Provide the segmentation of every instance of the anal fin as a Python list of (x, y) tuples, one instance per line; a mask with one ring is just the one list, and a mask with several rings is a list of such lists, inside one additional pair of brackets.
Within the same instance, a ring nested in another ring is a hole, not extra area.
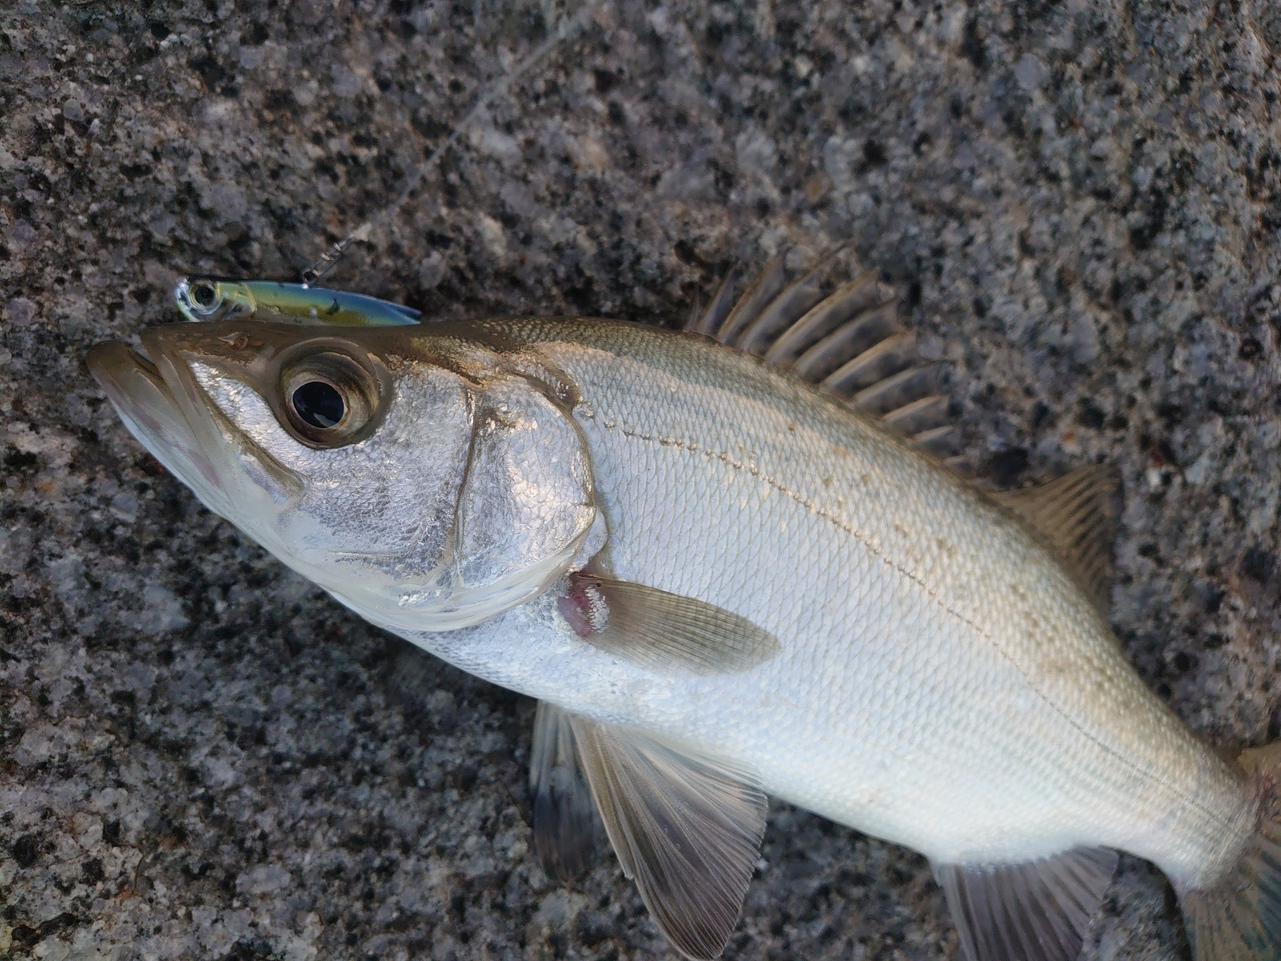
[(572, 722), (590, 785), (610, 839), (626, 875), (633, 877), (656, 923), (675, 947), (688, 958), (709, 961), (720, 955), (738, 919), (757, 862), (765, 824), (767, 799), (751, 773), (719, 760), (666, 743), (635, 729), (573, 717)]
[(1116, 531), (1116, 511), (1114, 503), (1119, 485), (1119, 473), (1112, 467), (1089, 465), (1072, 471), (1044, 485), (999, 493), (991, 495), (1000, 503), (1017, 514), (1046, 540), (1076, 576), (1081, 586), (1103, 611), (1107, 610), (1112, 571), (1112, 554)]
[(530, 762), (530, 786), (533, 797), (535, 849), (545, 872), (551, 877), (561, 881), (570, 880), (587, 868), (594, 854), (597, 831), (596, 807), (579, 759), (579, 754), (569, 714), (554, 705), (540, 701), (536, 712)]
[(1117, 865), (1117, 853), (1106, 848), (1077, 848), (1044, 859), (1014, 864), (934, 864), (935, 875), (944, 892), (968, 961), (1076, 961), (1089, 923), (1102, 899)]

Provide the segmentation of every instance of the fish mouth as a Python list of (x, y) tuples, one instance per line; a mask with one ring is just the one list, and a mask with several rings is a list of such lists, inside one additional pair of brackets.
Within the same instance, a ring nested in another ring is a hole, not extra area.
[(172, 362), (151, 336), (144, 334), (142, 353), (119, 341), (96, 345), (87, 354), (86, 363), (127, 428), (162, 465), (189, 486), (209, 509), (226, 518), (232, 514), (225, 465), (219, 464), (223, 438), (205, 404), (192, 395), (200, 390), (184, 364)]

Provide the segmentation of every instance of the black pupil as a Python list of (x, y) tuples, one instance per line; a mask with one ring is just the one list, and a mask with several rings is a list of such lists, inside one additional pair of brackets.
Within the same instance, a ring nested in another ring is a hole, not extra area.
[(215, 294), (211, 285), (205, 284), (199, 284), (193, 287), (192, 294), (193, 298), (197, 304), (203, 307), (208, 307), (215, 301)]
[(299, 417), (306, 423), (318, 429), (327, 429), (336, 426), (344, 417), (345, 407), (341, 394), (331, 385), (322, 381), (312, 381), (303, 384), (294, 390), (292, 397), (293, 406)]

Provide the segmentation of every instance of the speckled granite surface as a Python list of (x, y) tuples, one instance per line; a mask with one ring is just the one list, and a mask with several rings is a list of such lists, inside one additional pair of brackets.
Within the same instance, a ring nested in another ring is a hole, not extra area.
[[(667, 949), (611, 855), (569, 889), (548, 882), (532, 853), (525, 779), (533, 704), (459, 674), (358, 621), (213, 518), (125, 434), (82, 364), (89, 344), (175, 319), (166, 297), (177, 274), (192, 271), (291, 279), (324, 245), (391, 198), (406, 171), (547, 26), (540, 4), (377, 2), (18, 2), (0, 12), (0, 955), (54, 959), (660, 958)], [(1229, 751), (1276, 737), (1279, 600), (1281, 248), (1281, 15), (1269, 0), (1232, 3), (761, 2), (614, 6), (482, 120), (400, 216), (329, 279), (449, 317), (526, 311), (599, 313), (674, 325), (736, 259), (759, 262), (786, 241), (812, 251), (843, 240), (899, 284), (929, 347), (955, 362), (957, 406), (974, 454), (1007, 483), (1039, 479), (1086, 460), (1118, 463), (1126, 484), (1113, 622), (1138, 670), (1189, 724)], [(922, 858), (775, 804), (759, 872), (728, 958), (955, 958), (957, 940)], [(1173, 896), (1153, 868), (1126, 859), (1088, 941), (1090, 959), (1187, 957)]]

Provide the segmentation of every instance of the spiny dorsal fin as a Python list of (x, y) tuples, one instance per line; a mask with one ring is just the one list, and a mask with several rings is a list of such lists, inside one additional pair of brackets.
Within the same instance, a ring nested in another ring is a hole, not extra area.
[(1081, 949), (1086, 929), (1104, 894), (1114, 872), (1118, 858), (1114, 851), (1102, 848), (1077, 848), (1037, 861), (1012, 864), (933, 864), (936, 878), (943, 889), (968, 961), (1075, 961)]
[(937, 365), (918, 365), (913, 336), (902, 327), (895, 291), (880, 281), (874, 271), (863, 272), (824, 295), (825, 280), (844, 251), (842, 246), (818, 261), (817, 265), (788, 285), (786, 281), (786, 249), (771, 260), (736, 302), (732, 299), (734, 275), (727, 276), (706, 310), (690, 319), (686, 327), (734, 349), (760, 357), (838, 395), (863, 412), (881, 416), (884, 423), (909, 438), (919, 448), (946, 459), (959, 451), (960, 434), (949, 420), (947, 399), (939, 390)]
[(570, 575), (567, 591), (557, 599), (559, 610), (579, 636), (592, 645), (648, 667), (668, 671), (674, 669), (706, 675), (736, 673), (749, 669), (771, 658), (778, 651), (778, 638), (747, 620), (715, 605), (632, 582), (622, 581), (593, 573), (583, 572)]
[(996, 500), (1020, 516), (1026, 523), (1043, 536), (1076, 575), (1080, 584), (1102, 611), (1106, 612), (1111, 581), (1113, 544), (1116, 532), (1116, 514), (1114, 502), (1119, 487), (1119, 473), (1112, 467), (1089, 465), (1072, 471), (1044, 485), (992, 494)]
[(754, 775), (735, 765), (663, 742), (638, 730), (572, 716), (572, 723), (587, 777), (611, 842), (627, 876), (634, 878), (643, 899), (660, 929), (680, 952), (691, 959), (716, 959), (721, 953), (739, 917), (747, 888), (755, 868), (764, 831), (767, 800)]
[(596, 807), (579, 760), (579, 753), (569, 715), (555, 705), (540, 701), (537, 706), (530, 760), (530, 785), (534, 803), (534, 838), (536, 851), (547, 876), (567, 882), (586, 869), (594, 854), (597, 829)]

